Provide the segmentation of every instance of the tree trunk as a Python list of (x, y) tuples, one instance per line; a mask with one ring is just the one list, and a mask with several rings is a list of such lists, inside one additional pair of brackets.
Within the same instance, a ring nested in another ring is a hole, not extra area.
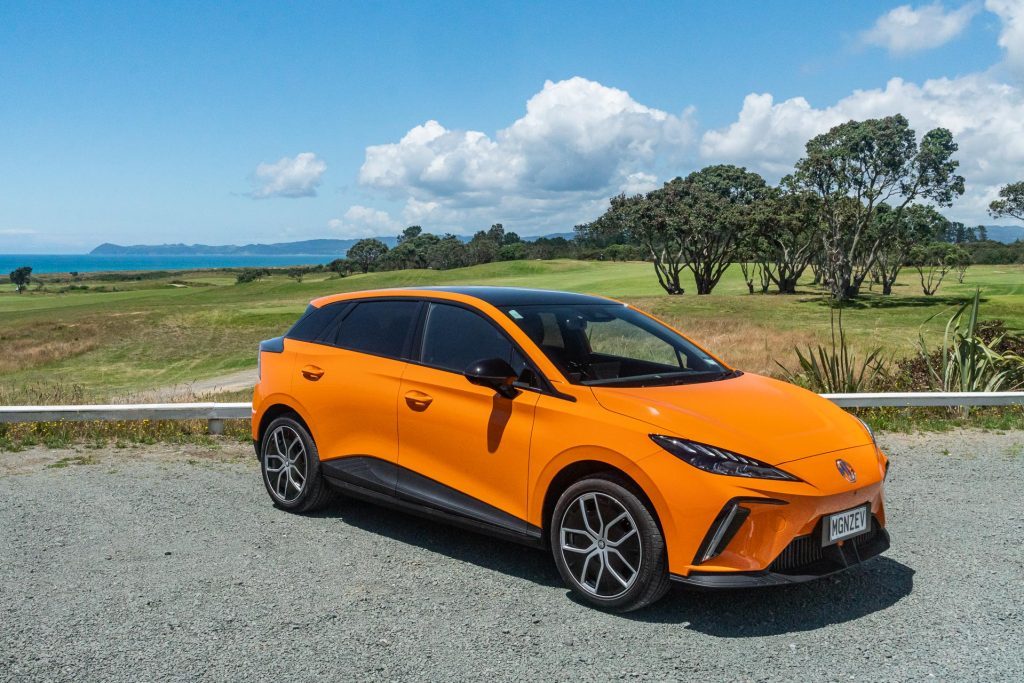
[(886, 279), (882, 281), (882, 295), (891, 295), (892, 291), (892, 287), (893, 283)]

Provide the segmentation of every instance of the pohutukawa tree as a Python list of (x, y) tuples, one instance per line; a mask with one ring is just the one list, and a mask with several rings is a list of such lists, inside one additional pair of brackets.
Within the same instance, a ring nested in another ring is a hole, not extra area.
[(806, 146), (806, 156), (797, 163), (794, 179), (798, 186), (818, 195), (822, 204), (821, 210), (824, 264), (831, 294), (838, 299), (846, 299), (857, 295), (864, 280), (874, 265), (887, 233), (870, 230), (880, 205), (890, 204), (898, 217), (911, 202), (926, 200), (938, 206), (950, 206), (954, 197), (964, 192), (964, 178), (956, 173), (958, 162), (952, 158), (958, 147), (947, 129), (937, 128), (926, 133), (919, 144), (905, 117), (899, 114), (890, 117), (847, 122), (811, 139)]
[(387, 245), (380, 240), (372, 238), (366, 238), (358, 241), (349, 249), (346, 256), (351, 261), (357, 264), (362, 273), (367, 273), (372, 268), (379, 264), (388, 251)]
[(883, 295), (890, 295), (894, 284), (902, 268), (907, 261), (912, 249), (917, 245), (928, 244), (942, 240), (948, 229), (949, 221), (932, 207), (916, 204), (908, 205), (901, 214), (886, 204), (881, 204), (872, 225), (873, 237), (881, 237), (873, 272), (876, 280), (881, 283)]
[(16, 291), (20, 294), (30, 284), (31, 280), (32, 267), (28, 266), (23, 266), (15, 269), (9, 273), (9, 280), (15, 285)]
[(598, 238), (603, 235), (621, 235), (631, 242), (641, 245), (650, 257), (660, 285), (669, 295), (684, 294), (684, 289), (681, 283), (681, 274), (685, 267), (683, 259), (683, 243), (685, 235), (670, 224), (660, 202), (652, 199), (652, 194), (628, 196), (621, 194), (610, 199), (610, 207), (605, 214), (590, 224), (577, 227), (577, 233)]
[(766, 282), (774, 283), (781, 294), (796, 294), (796, 285), (819, 251), (821, 242), (819, 224), (820, 202), (816, 194), (793, 188), (791, 178), (786, 177), (778, 189), (770, 188), (764, 199), (756, 205), (753, 217), (753, 234), (754, 246), (749, 249), (750, 256), (759, 262), (761, 272)]
[(912, 248), (907, 260), (918, 271), (923, 293), (927, 296), (935, 295), (943, 280), (949, 272), (960, 267), (966, 268), (970, 263), (970, 255), (963, 247), (945, 242), (935, 242), (925, 245), (918, 245)]
[(1024, 181), (1009, 184), (1001, 188), (999, 192), (999, 198), (990, 203), (989, 210), (990, 215), (995, 218), (1011, 217), (1020, 220), (1024, 220)]
[(697, 295), (710, 294), (729, 266), (736, 258), (745, 233), (751, 229), (755, 207), (768, 193), (767, 185), (760, 175), (732, 165), (714, 165), (692, 173), (684, 179), (676, 179), (654, 192), (672, 228), (682, 234), (682, 252), (684, 265), (693, 272)]

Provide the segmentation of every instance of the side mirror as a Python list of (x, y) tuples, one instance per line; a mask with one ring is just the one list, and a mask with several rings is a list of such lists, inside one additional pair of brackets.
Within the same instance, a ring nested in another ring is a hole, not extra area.
[(520, 392), (512, 385), (516, 378), (516, 373), (508, 362), (499, 358), (491, 358), (475, 361), (464, 371), (464, 375), (470, 383), (490, 388), (506, 398), (514, 398)]

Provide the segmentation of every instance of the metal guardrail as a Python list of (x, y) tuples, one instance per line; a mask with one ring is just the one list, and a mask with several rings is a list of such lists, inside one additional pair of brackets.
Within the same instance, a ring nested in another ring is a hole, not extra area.
[[(221, 434), (226, 419), (249, 419), (251, 415), (251, 403), (183, 403), (43, 406), (0, 406), (0, 423), (78, 421), (188, 420), (193, 419), (208, 420), (210, 434)], [(940, 407), (963, 406), (995, 406), (1024, 404), (1024, 392), (911, 392), (899, 393), (884, 393), (822, 394), (822, 396), (841, 407)]]
[(222, 434), (225, 419), (250, 419), (252, 412), (251, 403), (206, 403), (124, 404), (100, 405), (20, 406), (0, 406), (0, 423), (30, 422), (87, 421), (181, 420), (200, 419), (208, 420), (210, 434)]
[(966, 406), (1001, 406), (1019, 404), (1024, 404), (1024, 392), (888, 392), (880, 393), (822, 394), (822, 396), (842, 407), (943, 407)]

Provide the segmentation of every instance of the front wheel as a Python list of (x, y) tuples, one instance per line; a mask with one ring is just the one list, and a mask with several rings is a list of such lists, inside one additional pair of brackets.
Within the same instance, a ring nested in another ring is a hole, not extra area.
[(670, 586), (663, 535), (648, 506), (632, 491), (627, 482), (613, 475), (595, 475), (572, 485), (561, 495), (550, 520), (550, 544), (556, 565), (566, 585), (587, 602), (595, 606), (617, 612), (625, 612), (641, 608), (658, 600), (667, 592)]
[(267, 491), (275, 505), (287, 511), (302, 513), (312, 512), (322, 507), (329, 499), (331, 491), (321, 475), (319, 455), (312, 437), (302, 423), (290, 416), (283, 416), (275, 419), (267, 427), (261, 446), (261, 465), (262, 477)]

